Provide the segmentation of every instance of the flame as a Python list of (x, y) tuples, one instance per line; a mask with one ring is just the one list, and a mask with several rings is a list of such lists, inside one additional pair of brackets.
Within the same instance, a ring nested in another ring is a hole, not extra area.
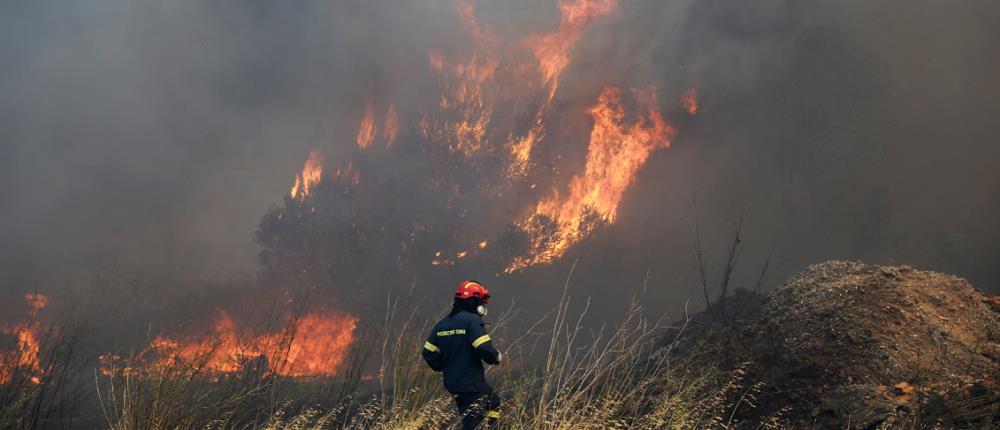
[(686, 111), (691, 115), (695, 115), (698, 110), (698, 94), (697, 89), (693, 88), (686, 90), (682, 95), (678, 105)]
[[(600, 226), (616, 222), (620, 201), (653, 151), (668, 147), (676, 132), (658, 110), (653, 89), (634, 92), (634, 102), (625, 103), (625, 91), (612, 87), (605, 88), (587, 112), (592, 119), (585, 165), (567, 183), (553, 184), (564, 164), (557, 152), (546, 148), (551, 119), (560, 114), (554, 106), (561, 79), (570, 65), (587, 28), (600, 17), (614, 13), (618, 0), (558, 0), (560, 18), (557, 28), (533, 35), (520, 36), (512, 43), (503, 43), (478, 19), (471, 1), (461, 0), (453, 7), (469, 43), (466, 52), (432, 50), (427, 53), (428, 69), (438, 80), (440, 92), (436, 110), (420, 112), (416, 128), (429, 141), (426, 150), (434, 172), (443, 172), (433, 182), (453, 200), (460, 199), (473, 190), (497, 198), (506, 218), (496, 217), (504, 228), (493, 233), (503, 235), (512, 227), (527, 237), (526, 246), (512, 258), (501, 244), (500, 252), (485, 252), (487, 241), (445, 245), (429, 260), (433, 266), (451, 266), (461, 259), (504, 258), (507, 273), (553, 261)], [(374, 103), (368, 98), (356, 139), (358, 151), (366, 151), (380, 130), (387, 147), (393, 145), (399, 134), (399, 120), (395, 105), (388, 105), (381, 128), (376, 125)], [(697, 110), (697, 91), (691, 88), (677, 103), (692, 116)], [(347, 171), (336, 175), (356, 185), (358, 177), (347, 163)], [(407, 251), (415, 239), (401, 241), (401, 251)], [(466, 176), (476, 181), (469, 185)], [(566, 129), (575, 125), (567, 121)]]
[[(465, 59), (449, 63), (439, 51), (431, 51), (428, 56), (430, 68), (439, 75), (442, 91), (439, 107), (441, 115), (437, 121), (421, 120), (420, 129), (433, 142), (443, 144), (452, 153), (467, 157), (505, 155), (507, 177), (513, 181), (526, 178), (532, 165), (532, 155), (535, 148), (546, 137), (545, 121), (558, 87), (559, 76), (570, 63), (571, 51), (583, 34), (583, 28), (596, 17), (610, 13), (616, 6), (616, 0), (576, 0), (560, 2), (559, 6), (561, 17), (559, 27), (551, 33), (525, 37), (520, 44), (534, 61), (518, 62), (519, 56), (501, 57), (499, 52), (510, 52), (499, 45), (495, 37), (476, 20), (473, 6), (467, 2), (458, 3), (456, 11), (463, 28), (475, 45), (472, 54)], [(504, 137), (495, 143), (490, 133), (502, 129)], [(503, 101), (504, 112), (497, 116), (497, 101)], [(525, 124), (518, 118), (523, 116), (531, 120)], [(526, 108), (528, 112), (507, 112)]]
[(310, 192), (311, 188), (320, 182), (323, 168), (320, 155), (317, 150), (311, 150), (309, 155), (300, 174), (296, 175), (295, 182), (290, 192), (292, 198), (300, 197), (304, 199)]
[(164, 369), (204, 362), (204, 368), (212, 372), (229, 373), (241, 371), (252, 365), (266, 365), (265, 370), (282, 376), (299, 377), (334, 376), (347, 356), (348, 350), (354, 339), (357, 317), (351, 314), (322, 311), (311, 312), (288, 321), (288, 328), (269, 333), (253, 334), (238, 326), (227, 312), (220, 310), (209, 335), (199, 340), (182, 341), (161, 336), (151, 341), (146, 353), (160, 357), (151, 367), (155, 369)]
[(398, 134), (399, 129), (398, 116), (394, 105), (390, 103), (384, 122), (383, 135), (385, 139), (387, 147), (391, 146), (394, 142)]
[(369, 99), (366, 104), (365, 114), (361, 121), (356, 139), (357, 147), (363, 150), (367, 148), (374, 138), (376, 132), (374, 114), (374, 107), (373, 102)]
[[(537, 204), (535, 212), (517, 225), (529, 235), (529, 253), (516, 257), (506, 270), (509, 273), (532, 265), (548, 263), (564, 254), (569, 247), (588, 235), (597, 225), (614, 223), (621, 198), (634, 181), (636, 172), (641, 168), (654, 150), (669, 147), (676, 132), (672, 126), (666, 123), (656, 109), (647, 106), (645, 116), (639, 116), (634, 123), (625, 124), (626, 112), (622, 102), (621, 89), (608, 87), (602, 91), (597, 103), (588, 111), (594, 122), (589, 141), (585, 172), (570, 179), (568, 194), (562, 197), (557, 189), (552, 195)], [(639, 96), (653, 101), (653, 92), (649, 90)]]
[(23, 322), (17, 325), (0, 327), (0, 333), (17, 336), (17, 345), (14, 351), (0, 352), (0, 384), (5, 384), (11, 381), (13, 368), (20, 368), (27, 369), (30, 375), (28, 381), (37, 384), (41, 382), (41, 377), (44, 373), (39, 360), (40, 346), (40, 323), (38, 319), (38, 312), (48, 304), (48, 297), (42, 294), (34, 293), (25, 294), (25, 300), (29, 308), (28, 318)]
[[(635, 93), (636, 104), (625, 103), (625, 90), (606, 86), (587, 112), (592, 119), (584, 167), (565, 184), (553, 186), (549, 176), (562, 166), (557, 153), (550, 159), (532, 159), (550, 156), (549, 151), (538, 150), (546, 141), (549, 118), (558, 114), (553, 107), (562, 75), (572, 63), (572, 55), (590, 22), (617, 9), (617, 0), (559, 0), (560, 21), (551, 32), (517, 38), (511, 46), (504, 46), (476, 18), (472, 3), (461, 0), (454, 8), (471, 45), (470, 52), (460, 56), (435, 50), (428, 52), (428, 68), (437, 79), (441, 93), (435, 110), (421, 112), (417, 128), (430, 142), (431, 155), (445, 154), (449, 166), (468, 163), (476, 178), (490, 178), (490, 174), (502, 175), (503, 183), (479, 187), (506, 199), (503, 206), (512, 208), (497, 223), (516, 227), (528, 237), (523, 253), (503, 262), (508, 273), (554, 261), (599, 227), (616, 221), (621, 200), (636, 179), (636, 175), (655, 150), (669, 148), (676, 131), (657, 110), (653, 89)], [(359, 319), (351, 313), (320, 310), (287, 320), (287, 329), (256, 333), (236, 323), (227, 311), (220, 310), (205, 336), (193, 338), (157, 336), (142, 355), (151, 359), (154, 370), (203, 362), (208, 371), (228, 374), (254, 368), (289, 377), (333, 376), (344, 363)], [(368, 97), (355, 140), (357, 152), (368, 150), (379, 131), (388, 148), (399, 138), (399, 116), (393, 103), (386, 109), (382, 127), (377, 126), (374, 101)], [(432, 255), (431, 265), (446, 267), (507, 253), (501, 236), (492, 246), (499, 251), (483, 251), (492, 244), (477, 235), (473, 241), (457, 246), (446, 246)], [(295, 180), (290, 193), (292, 199), (306, 199), (322, 179), (323, 168), (319, 152), (313, 150)], [(340, 183), (346, 191), (359, 184), (360, 174), (349, 161), (334, 172), (330, 167), (324, 192)], [(408, 250), (426, 262), (426, 247), (415, 246), (420, 229), (433, 229), (416, 225), (409, 238), (400, 242), (401, 255)], [(697, 111), (697, 90), (691, 89), (682, 95), (678, 105), (693, 116)], [(34, 349), (34, 362), (37, 367), (37, 342), (33, 336), (18, 343)], [(442, 189), (459, 196), (459, 187), (441, 179)], [(45, 305), (45, 298), (28, 302), (36, 311)], [(477, 162), (497, 164), (495, 169), (477, 169)], [(102, 356), (102, 373), (105, 362), (114, 362), (118, 357)]]
[(559, 4), (561, 15), (560, 25), (556, 31), (539, 37), (529, 37), (522, 42), (531, 50), (538, 63), (538, 67), (542, 77), (542, 83), (548, 90), (543, 103), (537, 108), (531, 127), (525, 135), (509, 143), (509, 150), (513, 159), (509, 172), (514, 176), (522, 176), (526, 174), (530, 161), (533, 148), (545, 135), (545, 126), (544, 117), (550, 107), (557, 90), (559, 77), (570, 62), (570, 52), (582, 35), (583, 28), (594, 18), (610, 13), (616, 6), (616, 0), (578, 0), (574, 2), (564, 1)]
[[(430, 51), (429, 67), (439, 75), (442, 91), (438, 119), (422, 118), (419, 127), (432, 143), (443, 144), (450, 152), (471, 159), (480, 155), (488, 164), (502, 158), (508, 182), (500, 185), (490, 184), (501, 196), (517, 182), (536, 188), (537, 175), (532, 173), (535, 148), (546, 139), (546, 128), (561, 76), (571, 62), (572, 52), (581, 39), (587, 26), (597, 18), (612, 13), (617, 7), (617, 0), (561, 0), (558, 5), (560, 16), (559, 27), (548, 33), (524, 37), (518, 45), (526, 50), (525, 62), (518, 56), (499, 56), (512, 51), (498, 46), (497, 40), (476, 19), (473, 6), (467, 2), (460, 3), (456, 9), (463, 28), (474, 44), (471, 55), (461, 60), (448, 60), (438, 51)], [(591, 133), (585, 172), (572, 178), (566, 189), (554, 189), (549, 196), (536, 203), (532, 213), (514, 224), (529, 237), (526, 254), (514, 258), (506, 270), (511, 272), (536, 264), (545, 264), (563, 255), (568, 248), (589, 234), (597, 225), (614, 223), (620, 199), (634, 180), (634, 175), (654, 149), (668, 147), (674, 132), (654, 107), (653, 91), (637, 95), (646, 98), (645, 111), (633, 121), (627, 121), (621, 90), (606, 87), (589, 113), (595, 122)], [(435, 256), (432, 265), (451, 265), (451, 260)], [(498, 147), (493, 136), (499, 132), (506, 136)]]
[(495, 101), (495, 80), (500, 64), (499, 58), (495, 52), (495, 41), (491, 34), (480, 26), (474, 15), (474, 8), (469, 2), (457, 3), (455, 8), (463, 28), (475, 44), (472, 55), (464, 61), (457, 61), (450, 65), (439, 51), (431, 51), (429, 55), (430, 68), (438, 74), (442, 91), (439, 106), (442, 118), (431, 124), (421, 124), (421, 128), (426, 136), (437, 142), (445, 145), (450, 152), (457, 153), (470, 157), (486, 149), (488, 144), (487, 134)]
[(539, 64), (544, 83), (549, 89), (548, 98), (549, 102), (553, 98), (558, 87), (558, 77), (570, 62), (569, 52), (581, 37), (583, 27), (596, 17), (610, 13), (616, 6), (616, 0), (578, 0), (574, 2), (566, 1), (560, 2), (559, 7), (561, 14), (561, 20), (558, 29), (554, 32), (540, 37), (528, 38), (524, 42), (532, 51)]

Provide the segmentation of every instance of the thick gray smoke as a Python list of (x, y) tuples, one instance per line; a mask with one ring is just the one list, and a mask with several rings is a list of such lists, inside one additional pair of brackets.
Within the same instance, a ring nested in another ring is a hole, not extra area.
[[(615, 14), (595, 20), (577, 47), (554, 102), (556, 111), (583, 111), (606, 84), (633, 88), (654, 84), (666, 112), (686, 88), (696, 87), (701, 95), (699, 114), (675, 121), (680, 133), (672, 148), (654, 153), (623, 202), (617, 224), (603, 229), (554, 264), (514, 276), (452, 272), (419, 282), (421, 292), (437, 297), (461, 277), (483, 278), (510, 296), (540, 298), (525, 305), (538, 313), (547, 310), (574, 260), (577, 295), (593, 295), (602, 302), (620, 303), (646, 285), (649, 303), (676, 309), (689, 297), (697, 303), (692, 227), (697, 217), (705, 247), (719, 264), (732, 219), (747, 208), (741, 283), (751, 283), (769, 251), (779, 265), (775, 280), (810, 263), (834, 258), (901, 263), (965, 276), (982, 289), (998, 292), (1000, 248), (1000, 125), (1000, 57), (994, 54), (1000, 5), (993, 1), (880, 3), (857, 2), (622, 1)], [(404, 183), (423, 142), (415, 130), (420, 115), (435, 108), (440, 89), (427, 64), (430, 49), (461, 51), (469, 46), (450, 1), (405, 2), (360, 0), (329, 2), (4, 2), (0, 7), (0, 261), (0, 294), (8, 304), (34, 288), (49, 292), (106, 267), (133, 267), (136, 275), (182, 271), (185, 278), (225, 279), (259, 269), (254, 232), (267, 210), (281, 203), (310, 149), (321, 149), (332, 167), (351, 159), (365, 102), (395, 103), (401, 118), (399, 181)], [(549, 32), (558, 24), (558, 10), (546, 1), (476, 2), (476, 16), (498, 37), (513, 43), (528, 34)], [(368, 285), (365, 293), (376, 299), (410, 287)], [(409, 215), (387, 201), (384, 215), (396, 223)], [(586, 142), (561, 142), (568, 154), (581, 154)], [(391, 179), (393, 166), (383, 161), (378, 174)], [(161, 282), (156, 288), (185, 289), (185, 283)], [(364, 196), (376, 212), (382, 196)]]

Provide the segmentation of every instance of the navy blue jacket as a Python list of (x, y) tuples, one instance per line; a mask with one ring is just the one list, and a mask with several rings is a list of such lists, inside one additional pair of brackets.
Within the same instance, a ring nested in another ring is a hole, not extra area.
[(499, 364), (500, 354), (495, 348), (481, 317), (477, 314), (463, 310), (445, 317), (434, 326), (422, 350), (423, 358), (433, 370), (443, 372), (444, 387), (451, 393), (468, 393), (487, 392), (491, 390), (485, 379), (483, 363)]

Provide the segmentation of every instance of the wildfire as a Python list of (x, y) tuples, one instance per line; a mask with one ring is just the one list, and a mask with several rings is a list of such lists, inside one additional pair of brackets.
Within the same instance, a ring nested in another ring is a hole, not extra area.
[[(457, 57), (434, 50), (428, 53), (428, 66), (438, 79), (441, 95), (433, 112), (421, 111), (417, 128), (430, 141), (427, 153), (444, 159), (463, 175), (486, 182), (495, 174), (499, 183), (467, 188), (490, 193), (504, 209), (484, 218), (487, 229), (502, 224), (505, 233), (511, 226), (528, 238), (523, 252), (510, 258), (505, 239), (494, 229), (491, 241), (479, 240), (491, 233), (454, 235), (448, 240), (468, 243), (446, 246), (435, 252), (430, 264), (445, 267), (477, 263), (480, 259), (499, 258), (507, 273), (554, 261), (597, 228), (616, 222), (621, 201), (654, 151), (669, 148), (677, 130), (658, 111), (654, 89), (630, 92), (606, 86), (587, 111), (591, 121), (585, 164), (566, 184), (552, 185), (552, 179), (564, 165), (561, 154), (539, 145), (547, 144), (547, 121), (561, 114), (553, 108), (561, 77), (572, 62), (573, 52), (589, 23), (616, 10), (618, 0), (559, 0), (560, 25), (551, 32), (517, 38), (511, 46), (502, 46), (495, 36), (477, 20), (471, 3), (460, 0), (455, 9), (472, 46), (470, 54)], [(146, 368), (163, 370), (194, 365), (215, 374), (244, 372), (250, 370), (291, 377), (335, 376), (344, 364), (355, 335), (359, 317), (347, 312), (322, 309), (284, 319), (283, 327), (271, 330), (254, 330), (237, 323), (229, 313), (220, 309), (204, 337), (157, 336), (137, 358)], [(21, 325), (0, 327), (0, 333), (17, 336), (17, 349), (0, 355), (4, 367), (0, 367), (0, 385), (12, 380), (11, 369), (27, 370), (36, 384), (41, 376), (38, 312), (47, 305), (47, 296), (28, 293), (29, 319)], [(392, 148), (400, 133), (400, 119), (395, 104), (389, 102), (379, 127), (374, 99), (367, 98), (355, 140), (357, 152), (368, 151), (377, 136)], [(347, 197), (336, 203), (350, 210), (361, 178), (358, 169), (376, 163), (375, 153), (329, 166), (324, 192), (341, 184)], [(324, 176), (320, 151), (311, 150), (291, 189), (287, 206), (298, 205), (314, 192)], [(398, 258), (412, 246), (411, 254), (426, 262), (426, 248), (416, 238), (425, 230), (435, 234), (436, 227), (414, 223), (413, 231), (401, 241)], [(676, 105), (692, 116), (698, 112), (698, 90), (685, 91)], [(456, 200), (469, 192), (453, 182), (435, 177), (434, 183)], [(394, 240), (392, 226), (366, 229), (352, 224), (354, 233), (370, 231)], [(119, 356), (101, 355), (101, 371), (107, 374)], [(307, 206), (308, 212), (289, 212), (311, 222), (322, 217), (306, 215), (317, 209)], [(380, 176), (371, 173), (364, 186), (376, 189)], [(279, 227), (292, 229), (299, 218), (289, 216)], [(344, 210), (357, 222), (370, 213)], [(328, 247), (356, 251), (337, 242)], [(469, 209), (449, 201), (448, 208)], [(484, 211), (468, 210), (470, 218)], [(568, 102), (569, 110), (581, 105)], [(305, 253), (286, 253), (297, 258)], [(488, 162), (490, 169), (479, 169)]]
[[(550, 262), (564, 255), (568, 249), (591, 234), (596, 228), (616, 222), (620, 202), (653, 151), (669, 147), (676, 132), (659, 111), (654, 90), (628, 92), (612, 87), (605, 88), (587, 112), (592, 120), (585, 164), (567, 183), (553, 184), (566, 163), (552, 140), (575, 135), (561, 130), (585, 127), (553, 108), (561, 78), (572, 63), (573, 54), (592, 22), (617, 10), (617, 0), (558, 0), (559, 27), (505, 43), (478, 20), (472, 2), (460, 0), (454, 8), (469, 45), (466, 52), (430, 50), (427, 57), (429, 70), (438, 80), (440, 92), (436, 110), (421, 112), (415, 128), (429, 141), (425, 150), (435, 178), (431, 183), (449, 196), (448, 207), (474, 192), (494, 198), (502, 216), (489, 224), (497, 240), (512, 228), (528, 239), (513, 257), (501, 247), (500, 252), (485, 252), (488, 241), (443, 245), (430, 261), (433, 266), (453, 266), (460, 260), (475, 261), (484, 258), (501, 258), (507, 273)], [(367, 150), (378, 134), (390, 148), (399, 136), (399, 119), (395, 104), (388, 104), (382, 125), (376, 123), (373, 99), (368, 98), (356, 138), (357, 151)], [(697, 113), (698, 93), (692, 88), (681, 95), (678, 106), (692, 116)], [(344, 172), (336, 175), (356, 184), (358, 180), (349, 162)], [(561, 120), (560, 133), (548, 136), (552, 118)], [(403, 252), (416, 239), (401, 240)]]
[[(634, 123), (625, 124), (626, 113), (619, 88), (608, 87), (603, 90), (596, 105), (588, 111), (594, 122), (589, 141), (585, 172), (571, 179), (566, 196), (561, 196), (559, 190), (553, 190), (552, 196), (538, 203), (534, 213), (518, 224), (529, 236), (529, 253), (516, 258), (505, 271), (512, 272), (532, 265), (547, 263), (563, 255), (569, 247), (587, 235), (600, 223), (614, 223), (620, 200), (635, 179), (635, 175), (655, 149), (669, 147), (675, 131), (654, 107), (647, 107), (645, 116), (639, 116)], [(653, 101), (652, 89), (641, 97)]]
[(434, 125), (432, 140), (445, 144), (451, 152), (472, 156), (488, 147), (487, 133), (493, 111), (495, 94), (495, 79), (500, 63), (494, 47), (495, 42), (492, 36), (480, 26), (475, 17), (473, 6), (468, 3), (459, 3), (455, 8), (465, 30), (476, 44), (473, 54), (464, 61), (448, 64), (440, 52), (432, 51), (429, 56), (430, 67), (439, 74), (443, 92), (439, 104), (443, 120)]
[[(551, 33), (525, 37), (519, 44), (530, 53), (532, 61), (518, 62), (519, 56), (501, 58), (500, 53), (510, 51), (498, 45), (496, 38), (476, 20), (473, 6), (468, 2), (459, 3), (456, 10), (463, 27), (475, 45), (472, 54), (465, 59), (449, 63), (439, 51), (430, 51), (429, 65), (440, 77), (442, 94), (439, 105), (441, 115), (436, 122), (422, 122), (420, 128), (432, 141), (446, 145), (449, 151), (466, 157), (504, 155), (507, 163), (506, 172), (511, 180), (523, 179), (529, 174), (534, 148), (545, 139), (546, 129), (545, 122), (558, 87), (559, 76), (570, 63), (570, 53), (580, 39), (587, 24), (597, 17), (610, 13), (616, 6), (616, 0), (578, 0), (561, 2), (559, 6), (561, 17), (559, 27)], [(498, 115), (496, 108), (498, 99), (504, 101), (504, 111)], [(495, 129), (502, 133), (498, 142), (490, 133)], [(523, 116), (532, 119), (526, 125), (517, 119)], [(527, 109), (527, 112), (507, 112), (511, 109)]]
[[(471, 55), (464, 60), (450, 61), (437, 51), (429, 53), (429, 67), (439, 75), (442, 91), (439, 117), (435, 120), (423, 118), (419, 127), (433, 143), (444, 143), (451, 153), (471, 158), (481, 156), (489, 162), (502, 158), (509, 184), (489, 185), (504, 195), (503, 187), (518, 182), (534, 188), (539, 172), (532, 172), (535, 148), (546, 139), (547, 118), (552, 114), (552, 104), (559, 87), (560, 76), (571, 63), (572, 52), (581, 39), (587, 26), (597, 18), (612, 13), (617, 7), (617, 0), (561, 0), (558, 5), (560, 16), (559, 26), (553, 32), (524, 37), (519, 44), (529, 55), (499, 56), (513, 51), (498, 46), (497, 40), (477, 21), (471, 3), (460, 3), (457, 12), (463, 27), (475, 45)], [(533, 265), (547, 263), (563, 255), (568, 248), (590, 234), (595, 227), (615, 222), (620, 200), (634, 180), (635, 174), (654, 150), (668, 147), (675, 132), (656, 108), (654, 90), (637, 93), (643, 112), (628, 116), (620, 89), (606, 88), (588, 112), (593, 119), (585, 171), (575, 176), (565, 188), (556, 188), (545, 198), (535, 203), (533, 213), (513, 224), (528, 236), (527, 252), (508, 263), (507, 273)], [(697, 93), (691, 90), (682, 97), (682, 105), (691, 115), (697, 110)], [(453, 261), (436, 255), (432, 265), (448, 265)], [(497, 147), (496, 134), (504, 137)]]
[(370, 145), (374, 138), (376, 133), (374, 108), (374, 104), (370, 98), (366, 104), (365, 112), (360, 124), (356, 140), (357, 146), (360, 149), (364, 150)]
[(394, 142), (399, 132), (399, 119), (394, 105), (390, 104), (387, 112), (385, 116), (383, 132), (387, 147), (391, 146)]
[(311, 150), (301, 173), (296, 176), (294, 184), (290, 192), (292, 198), (300, 197), (305, 198), (310, 192), (311, 188), (320, 182), (323, 168), (318, 150)]
[(531, 50), (537, 62), (543, 86), (548, 89), (544, 99), (535, 112), (531, 128), (520, 138), (512, 139), (508, 144), (509, 151), (512, 156), (512, 162), (508, 172), (515, 177), (524, 176), (528, 169), (533, 148), (545, 136), (545, 123), (544, 119), (558, 88), (558, 79), (562, 72), (570, 62), (570, 51), (582, 35), (582, 30), (593, 18), (610, 13), (616, 6), (615, 0), (579, 0), (574, 2), (564, 1), (560, 3), (561, 20), (557, 31), (538, 37), (529, 37), (522, 42)]
[(48, 304), (48, 297), (42, 294), (34, 293), (29, 293), (24, 296), (30, 311), (28, 317), (23, 323), (17, 325), (0, 327), (0, 333), (17, 336), (17, 344), (14, 350), (0, 353), (0, 384), (10, 383), (12, 376), (12, 371), (16, 368), (28, 369), (30, 375), (28, 380), (36, 384), (40, 382), (40, 376), (44, 373), (40, 365), (39, 357), (40, 349), (40, 324), (38, 320), (38, 312)]
[(182, 341), (160, 336), (151, 342), (146, 353), (156, 355), (158, 359), (151, 367), (164, 369), (198, 363), (211, 372), (228, 373), (241, 371), (251, 366), (262, 366), (260, 370), (291, 377), (334, 376), (347, 356), (348, 349), (353, 342), (357, 319), (354, 315), (324, 311), (311, 312), (288, 321), (287, 327), (276, 331), (259, 334), (238, 326), (227, 312), (220, 310), (209, 335), (202, 339)]
[(691, 88), (683, 93), (679, 102), (679, 106), (692, 115), (696, 114), (698, 110), (698, 94), (697, 89)]

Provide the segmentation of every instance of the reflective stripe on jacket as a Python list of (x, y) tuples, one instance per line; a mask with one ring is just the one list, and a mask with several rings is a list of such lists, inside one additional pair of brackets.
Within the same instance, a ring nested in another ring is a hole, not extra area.
[(422, 356), (432, 369), (443, 372), (444, 387), (451, 393), (461, 393), (484, 392), (490, 389), (485, 380), (483, 362), (496, 365), (499, 361), (499, 354), (485, 328), (485, 324), (479, 315), (466, 311), (461, 311), (456, 314), (447, 316), (436, 324), (424, 344)]

